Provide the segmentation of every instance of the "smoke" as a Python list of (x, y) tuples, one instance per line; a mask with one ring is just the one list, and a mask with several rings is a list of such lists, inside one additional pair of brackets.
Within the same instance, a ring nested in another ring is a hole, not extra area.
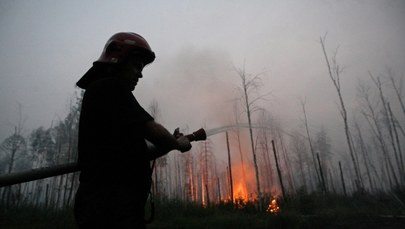
[(141, 81), (139, 90), (135, 94), (139, 96), (144, 102), (148, 103), (152, 99), (156, 100), (161, 111), (162, 122), (173, 128), (177, 126), (186, 126), (192, 129), (196, 129), (200, 127), (212, 128), (216, 125), (223, 125), (229, 122), (228, 118), (232, 105), (229, 101), (233, 98), (233, 93), (235, 86), (231, 81), (237, 79), (234, 72), (232, 72), (230, 57), (225, 52), (212, 49), (199, 49), (192, 47), (185, 47), (173, 57), (167, 57), (158, 61), (150, 66), (151, 70), (144, 73), (146, 82)]

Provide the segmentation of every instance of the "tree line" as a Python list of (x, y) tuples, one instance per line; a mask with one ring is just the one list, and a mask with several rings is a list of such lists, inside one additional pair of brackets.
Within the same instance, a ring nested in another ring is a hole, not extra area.
[[(344, 72), (337, 59), (337, 50), (331, 56), (326, 46), (326, 38), (320, 38), (321, 49), (324, 55), (326, 74), (337, 93), (338, 102), (338, 111), (342, 120), (342, 131), (345, 136), (346, 145), (333, 147), (327, 129), (322, 127), (314, 131), (308, 118), (311, 114), (306, 105), (309, 101), (303, 100), (299, 101), (302, 110), (300, 127), (290, 130), (285, 129), (278, 118), (273, 116), (265, 107), (268, 101), (268, 93), (261, 93), (262, 77), (264, 73), (250, 74), (243, 68), (235, 68), (235, 72), (240, 81), (234, 101), (234, 109), (229, 121), (235, 127), (226, 131), (222, 136), (227, 149), (218, 149), (209, 138), (206, 142), (197, 143), (190, 153), (171, 153), (154, 161), (154, 167), (152, 193), (157, 200), (174, 199), (207, 205), (223, 202), (254, 201), (260, 206), (267, 203), (269, 198), (276, 196), (286, 199), (290, 196), (300, 193), (334, 193), (344, 195), (350, 195), (354, 193), (391, 193), (405, 186), (404, 146), (405, 134), (401, 120), (405, 120), (405, 107), (403, 99), (403, 76), (396, 75), (391, 69), (377, 75), (368, 71), (369, 81), (359, 83), (357, 87), (357, 110), (347, 110), (341, 83)], [(0, 144), (0, 173), (5, 174), (77, 161), (77, 144), (78, 124), (82, 93), (73, 97), (67, 116), (48, 128), (40, 127), (31, 131), (28, 137), (22, 135), (22, 122), (16, 125), (12, 134)], [(49, 208), (71, 207), (78, 184), (78, 172), (1, 188), (0, 193), (0, 206), (17, 206), (27, 204)], [(159, 107), (157, 102), (153, 101), (148, 109), (154, 118), (159, 119)], [(228, 154), (227, 162), (218, 161), (215, 155)], [(246, 191), (246, 196), (240, 197), (242, 190)], [(347, 153), (339, 154), (334, 148)]]

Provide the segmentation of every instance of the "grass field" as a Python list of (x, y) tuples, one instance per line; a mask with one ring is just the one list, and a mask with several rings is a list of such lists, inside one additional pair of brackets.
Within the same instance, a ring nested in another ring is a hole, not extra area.
[[(153, 229), (174, 228), (180, 229), (185, 228), (205, 229), (228, 228), (237, 229), (282, 228), (306, 228), (311, 229), (322, 228), (338, 229), (349, 228), (372, 229), (377, 228), (390, 229), (405, 228), (405, 207), (403, 203), (403, 197), (400, 193), (393, 196), (384, 194), (372, 196), (364, 194), (347, 197), (332, 195), (302, 194), (285, 202), (280, 203), (281, 212), (277, 214), (271, 214), (265, 211), (258, 211), (254, 203), (241, 204), (236, 207), (225, 203), (204, 207), (196, 204), (177, 201), (157, 201), (155, 219), (147, 228)], [(57, 228), (64, 229), (76, 228), (73, 217), (71, 208), (52, 210), (27, 206), (23, 206), (18, 208), (0, 209), (0, 228), (4, 229), (13, 228)]]

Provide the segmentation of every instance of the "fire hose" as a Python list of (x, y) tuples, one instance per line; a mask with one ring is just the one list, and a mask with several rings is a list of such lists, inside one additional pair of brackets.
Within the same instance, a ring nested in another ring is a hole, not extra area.
[[(8, 186), (20, 183), (23, 183), (35, 180), (48, 178), (49, 177), (57, 176), (69, 173), (77, 172), (81, 171), (77, 162), (73, 162), (69, 163), (48, 167), (39, 168), (26, 171), (0, 175), (0, 187)], [(203, 128), (202, 128), (188, 135), (184, 135), (189, 139), (190, 142), (195, 141), (206, 140), (207, 134)]]
[[(8, 186), (16, 184), (23, 183), (35, 180), (44, 179), (50, 177), (57, 176), (70, 173), (79, 172), (80, 168), (77, 162), (71, 162), (73, 163), (68, 163), (54, 166), (50, 167), (46, 167), (34, 169), (27, 171), (19, 172), (10, 174), (6, 174), (0, 175), (0, 187)], [(206, 140), (207, 136), (214, 135), (231, 129), (240, 128), (264, 128), (260, 126), (249, 126), (245, 124), (239, 124), (237, 125), (232, 125), (211, 129), (206, 131), (202, 128), (196, 131), (191, 134), (184, 136), (191, 142), (195, 141)], [(154, 200), (153, 194), (150, 189), (149, 194), (150, 196), (151, 210), (150, 218), (144, 222), (149, 223), (153, 220), (154, 216)], [(152, 165), (152, 171), (155, 164), (155, 159)]]
[[(50, 177), (57, 176), (69, 173), (77, 172), (81, 171), (76, 161), (71, 163), (69, 163), (47, 167), (33, 169), (26, 171), (0, 175), (0, 188), (6, 186), (15, 185), (13, 184), (23, 183), (35, 180), (44, 179)], [(241, 124), (224, 126), (207, 130), (205, 130), (202, 128), (186, 136), (190, 141), (194, 141), (205, 140), (207, 136), (214, 135), (231, 129), (244, 128), (249, 128), (248, 124), (239, 123)], [(263, 128), (262, 126), (254, 125), (253, 124), (252, 128)]]

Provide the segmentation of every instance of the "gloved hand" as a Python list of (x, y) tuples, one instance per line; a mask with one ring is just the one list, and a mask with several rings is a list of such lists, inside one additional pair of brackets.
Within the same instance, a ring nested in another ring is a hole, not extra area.
[(192, 146), (189, 139), (185, 136), (179, 131), (179, 128), (176, 128), (173, 134), (173, 136), (177, 139), (178, 145), (177, 151), (178, 150), (184, 153), (185, 152), (189, 151), (192, 147)]

